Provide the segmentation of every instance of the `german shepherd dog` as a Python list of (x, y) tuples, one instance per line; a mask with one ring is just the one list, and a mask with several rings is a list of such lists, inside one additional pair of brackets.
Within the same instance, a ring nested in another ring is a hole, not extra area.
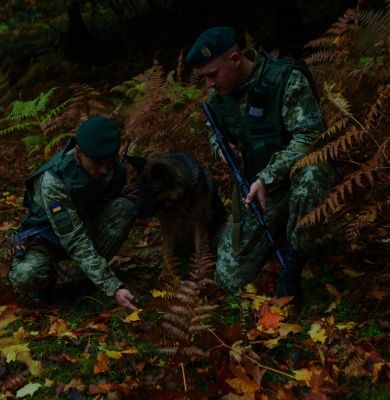
[(195, 251), (199, 255), (202, 240), (208, 235), (210, 237), (220, 228), (227, 218), (227, 212), (220, 198), (210, 173), (199, 165), (197, 158), (191, 153), (168, 153), (155, 158), (145, 158), (126, 155), (126, 158), (135, 169), (137, 173), (139, 188), (139, 194), (133, 210), (133, 215), (144, 220), (156, 215), (159, 219), (163, 235), (162, 248), (164, 254), (185, 255), (191, 254)]

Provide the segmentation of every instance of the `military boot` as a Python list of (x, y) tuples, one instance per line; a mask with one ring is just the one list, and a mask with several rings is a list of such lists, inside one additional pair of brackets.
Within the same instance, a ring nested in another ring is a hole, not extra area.
[(275, 292), (276, 297), (294, 296), (290, 303), (297, 308), (301, 307), (303, 300), (303, 291), (301, 283), (301, 274), (307, 259), (307, 252), (300, 250), (295, 250), (291, 244), (289, 243), (287, 247), (287, 252), (284, 260), (285, 266), (281, 269), (276, 283)]
[(49, 283), (48, 284), (45, 288), (38, 290), (32, 293), (32, 297), (35, 302), (38, 303), (43, 303), (43, 302), (49, 305), (53, 302), (54, 298), (54, 293), (53, 289), (57, 281), (57, 275), (53, 274), (50, 279)]

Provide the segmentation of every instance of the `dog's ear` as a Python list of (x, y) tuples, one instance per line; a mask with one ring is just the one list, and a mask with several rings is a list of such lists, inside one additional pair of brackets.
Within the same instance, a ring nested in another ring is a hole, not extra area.
[(141, 174), (144, 170), (147, 159), (142, 157), (131, 156), (126, 154), (125, 157), (128, 162), (133, 166), (138, 174)]

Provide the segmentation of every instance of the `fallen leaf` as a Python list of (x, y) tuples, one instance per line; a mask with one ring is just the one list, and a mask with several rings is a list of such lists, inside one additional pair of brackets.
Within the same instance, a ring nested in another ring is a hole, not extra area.
[(348, 276), (352, 278), (358, 277), (363, 275), (366, 273), (361, 271), (356, 271), (349, 268), (345, 268), (347, 269), (344, 269), (344, 273)]
[(380, 319), (378, 317), (377, 322), (378, 325), (381, 329), (386, 330), (390, 330), (390, 322), (386, 320)]
[(29, 395), (32, 396), (42, 385), (38, 383), (28, 383), (27, 385), (17, 391), (16, 396), (18, 398), (22, 398)]
[(94, 367), (94, 374), (96, 375), (108, 371), (109, 369), (108, 365), (110, 361), (109, 357), (104, 354), (105, 353), (100, 352), (97, 357)]
[(287, 336), (288, 333), (292, 332), (293, 334), (301, 332), (302, 328), (299, 324), (294, 324), (280, 323), (279, 326), (279, 334), (282, 336)]
[(125, 320), (125, 322), (131, 322), (138, 321), (140, 320), (139, 315), (139, 314), (142, 310), (143, 309), (138, 309), (140, 310), (135, 311), (127, 316)]
[(318, 323), (314, 323), (311, 327), (311, 330), (308, 332), (311, 338), (314, 342), (320, 342), (323, 344), (324, 344), (327, 338), (327, 336), (324, 328), (321, 327)]
[(244, 286), (244, 290), (248, 293), (254, 293), (254, 295), (257, 291), (257, 288), (252, 284), (246, 284), (248, 285)]
[(3, 347), (1, 350), (5, 357), (7, 362), (16, 361), (22, 362), (27, 365), (29, 369), (31, 374), (35, 376), (40, 376), (42, 373), (42, 368), (40, 362), (32, 359), (30, 351), (27, 344), (21, 345), (14, 345)]
[(270, 312), (264, 315), (261, 319), (257, 321), (257, 325), (259, 330), (266, 331), (271, 328), (272, 330), (276, 331), (278, 328), (279, 323), (285, 318), (277, 313), (276, 313), (271, 310)]
[(122, 358), (124, 356), (120, 353), (122, 352), (113, 351), (109, 351), (109, 350), (104, 352), (105, 355), (111, 358), (116, 359), (118, 360)]

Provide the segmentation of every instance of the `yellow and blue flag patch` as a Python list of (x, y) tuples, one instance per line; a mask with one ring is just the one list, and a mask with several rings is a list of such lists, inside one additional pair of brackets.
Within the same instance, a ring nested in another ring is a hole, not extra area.
[(50, 207), (52, 213), (55, 213), (61, 211), (62, 207), (61, 209), (61, 204), (59, 203), (55, 203), (57, 204), (54, 204), (51, 206)]

